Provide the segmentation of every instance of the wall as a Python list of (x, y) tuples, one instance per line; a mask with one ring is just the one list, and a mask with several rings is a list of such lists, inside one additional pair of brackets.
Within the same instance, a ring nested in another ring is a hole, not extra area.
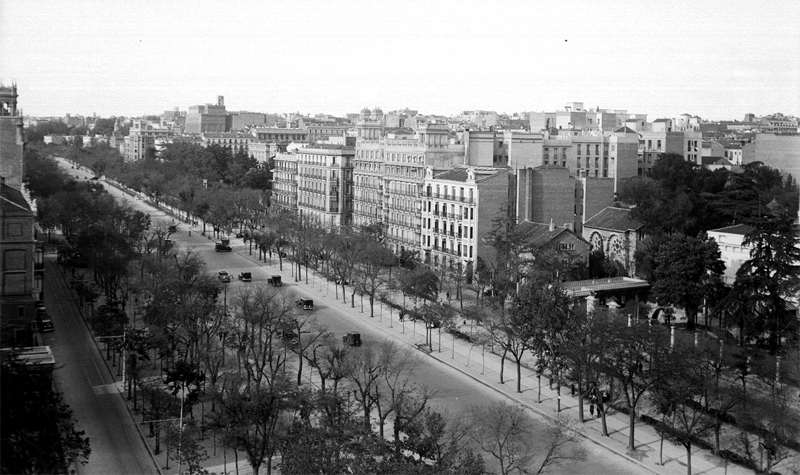
[(760, 161), (769, 166), (780, 170), (784, 177), (789, 173), (796, 179), (800, 179), (800, 135), (779, 135), (762, 133), (756, 135), (755, 141), (745, 145), (742, 151), (742, 164), (747, 164), (756, 161)]
[(574, 177), (569, 170), (562, 167), (542, 167), (532, 169), (531, 180), (531, 222), (549, 224), (551, 219), (555, 225), (573, 224), (575, 219), (575, 191)]

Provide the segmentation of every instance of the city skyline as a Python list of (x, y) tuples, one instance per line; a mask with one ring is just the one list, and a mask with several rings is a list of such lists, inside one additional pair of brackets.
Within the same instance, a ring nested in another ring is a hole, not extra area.
[(117, 5), (112, 9), (102, 2), (4, 2), (0, 7), (0, 81), (18, 83), (23, 113), (36, 116), (61, 116), (65, 114), (134, 116), (213, 102), (221, 94), (229, 110), (344, 114), (378, 106), (385, 110), (412, 108), (424, 114), (454, 115), (460, 111), (478, 109), (509, 113), (563, 109), (568, 102), (583, 102), (587, 108), (619, 109), (647, 114), (649, 120), (687, 113), (711, 120), (741, 120), (745, 113), (800, 115), (800, 61), (796, 60), (800, 34), (791, 21), (800, 15), (800, 3), (780, 0), (753, 11), (743, 2), (678, 2), (669, 5), (572, 1), (550, 4), (530, 2), (405, 2), (401, 5), (347, 0), (324, 5), (316, 2), (240, 2), (224, 4), (178, 2)]

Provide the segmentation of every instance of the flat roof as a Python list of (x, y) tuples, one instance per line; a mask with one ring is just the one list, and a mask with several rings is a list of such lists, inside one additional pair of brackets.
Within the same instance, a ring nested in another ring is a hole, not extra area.
[[(49, 346), (39, 346), (37, 347), (27, 347), (17, 350), (17, 356), (22, 364), (32, 366), (55, 366), (55, 360), (52, 351)], [(9, 353), (14, 350), (10, 348), (0, 349), (1, 353)]]
[(626, 277), (616, 277), (612, 278), (596, 279), (578, 281), (564, 282), (561, 285), (564, 290), (572, 296), (577, 297), (587, 296), (599, 291), (617, 290), (643, 288), (650, 288), (650, 283), (644, 280)]

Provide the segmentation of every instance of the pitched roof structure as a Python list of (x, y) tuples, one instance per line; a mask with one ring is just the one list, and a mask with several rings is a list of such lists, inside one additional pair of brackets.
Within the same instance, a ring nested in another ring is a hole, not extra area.
[(611, 207), (606, 207), (588, 220), (583, 227), (595, 228), (607, 230), (620, 231), (639, 230), (644, 224), (630, 217), (631, 210), (627, 209)]
[(754, 229), (753, 227), (745, 224), (737, 224), (721, 228), (709, 230), (709, 232), (714, 232), (730, 234), (742, 235), (746, 235), (751, 233)]
[(574, 237), (589, 244), (585, 239), (568, 229), (561, 227), (552, 227), (547, 224), (524, 221), (518, 225), (518, 229), (523, 235), (525, 240), (534, 247), (539, 248), (552, 241), (559, 236), (566, 233), (573, 234)]
[(3, 212), (21, 212), (32, 213), (30, 206), (21, 191), (14, 188), (3, 183), (0, 187), (0, 204)]

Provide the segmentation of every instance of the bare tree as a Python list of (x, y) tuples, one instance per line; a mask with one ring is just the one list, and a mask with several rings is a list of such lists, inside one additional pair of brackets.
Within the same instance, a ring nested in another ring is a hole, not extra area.
[(530, 440), (534, 435), (534, 422), (521, 406), (510, 405), (505, 402), (496, 402), (488, 405), (475, 407), (471, 412), (474, 430), (471, 435), (473, 439), (482, 449), (490, 454), (499, 462), (501, 475), (508, 475), (514, 473), (526, 473), (528, 468), (533, 461), (533, 456), (530, 452)]

